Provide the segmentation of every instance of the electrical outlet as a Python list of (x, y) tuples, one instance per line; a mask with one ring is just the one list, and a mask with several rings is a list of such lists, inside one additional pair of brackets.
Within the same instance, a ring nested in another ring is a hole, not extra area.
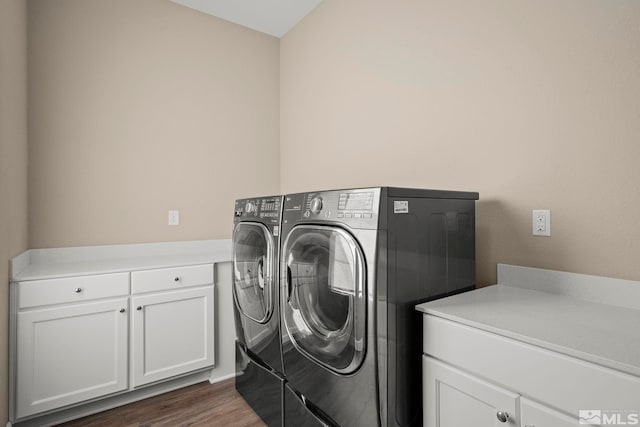
[(535, 236), (551, 236), (550, 221), (550, 210), (532, 210), (532, 234)]
[(179, 211), (177, 210), (172, 210), (168, 211), (168, 225), (179, 225)]

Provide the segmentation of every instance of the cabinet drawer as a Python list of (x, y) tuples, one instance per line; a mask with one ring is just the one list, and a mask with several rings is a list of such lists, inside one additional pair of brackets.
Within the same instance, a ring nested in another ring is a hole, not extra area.
[[(541, 427), (545, 426), (562, 427), (575, 427), (578, 423), (579, 419), (579, 414), (573, 414), (573, 417), (567, 415), (563, 413), (554, 410), (546, 406), (542, 405), (523, 397), (520, 398), (521, 414), (521, 422), (524, 427)], [(579, 424), (586, 424), (581, 422)]]
[(507, 388), (569, 414), (577, 414), (580, 409), (607, 408), (636, 409), (640, 393), (640, 378), (569, 356), (437, 317), (426, 315), (424, 319), (423, 337), (424, 353), (467, 371), (503, 387)]
[(133, 272), (131, 277), (132, 283), (132, 293), (136, 294), (171, 289), (177, 289), (185, 287), (212, 284), (213, 282), (213, 264), (205, 264), (201, 265), (150, 270)]
[(66, 278), (39, 280), (19, 283), (18, 287), (19, 293), (19, 309), (39, 306), (66, 303), (79, 302), (96, 299), (128, 295), (129, 291), (129, 273), (110, 274), (72, 277)]

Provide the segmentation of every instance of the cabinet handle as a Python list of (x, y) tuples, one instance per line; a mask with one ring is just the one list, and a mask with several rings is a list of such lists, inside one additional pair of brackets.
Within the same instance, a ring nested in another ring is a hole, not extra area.
[(137, 305), (136, 310), (141, 311), (142, 310), (142, 306), (138, 306)]
[(82, 288), (78, 287), (74, 289), (75, 294), (76, 293), (80, 293), (82, 292)]
[(174, 282), (178, 282), (180, 281), (180, 277), (179, 276), (175, 276), (177, 277), (174, 277)]
[(119, 313), (124, 313), (126, 311), (125, 308), (121, 308), (119, 311), (121, 312)]
[(498, 420), (502, 423), (506, 423), (509, 419), (509, 416), (507, 412), (499, 411), (498, 411), (496, 415)]

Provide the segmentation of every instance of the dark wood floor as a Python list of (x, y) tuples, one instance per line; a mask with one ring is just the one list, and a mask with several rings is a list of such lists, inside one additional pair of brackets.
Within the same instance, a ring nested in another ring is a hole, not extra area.
[(66, 427), (139, 427), (162, 426), (166, 427), (193, 426), (265, 427), (265, 425), (236, 391), (233, 378), (216, 384), (202, 383), (164, 394), (73, 421), (60, 425)]

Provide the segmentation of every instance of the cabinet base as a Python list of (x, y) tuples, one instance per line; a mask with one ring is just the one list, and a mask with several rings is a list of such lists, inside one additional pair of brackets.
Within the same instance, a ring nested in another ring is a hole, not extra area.
[(226, 377), (216, 378), (213, 382), (212, 369), (208, 369), (203, 371), (198, 372), (163, 382), (154, 384), (143, 388), (124, 392), (113, 396), (99, 399), (65, 409), (52, 412), (12, 423), (8, 422), (6, 427), (42, 427), (51, 426), (83, 417), (121, 406), (181, 388), (207, 381), (214, 383), (227, 379)]

